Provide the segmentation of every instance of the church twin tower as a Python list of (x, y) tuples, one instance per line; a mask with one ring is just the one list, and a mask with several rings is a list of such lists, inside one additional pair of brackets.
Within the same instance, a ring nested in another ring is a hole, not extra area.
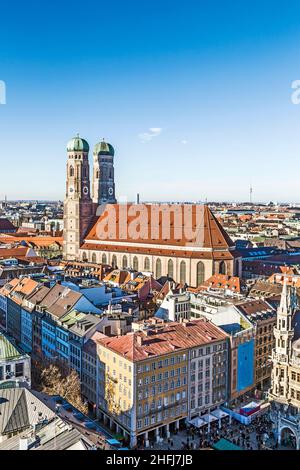
[(89, 151), (89, 143), (78, 135), (70, 140), (67, 145), (67, 170), (66, 193), (64, 205), (64, 238), (63, 251), (64, 259), (74, 260), (78, 258), (78, 250), (91, 223), (99, 205), (116, 202), (115, 195), (114, 170), (114, 150), (111, 145), (103, 141), (96, 144), (93, 153), (93, 166), (92, 195), (90, 191), (90, 169), (88, 157)]

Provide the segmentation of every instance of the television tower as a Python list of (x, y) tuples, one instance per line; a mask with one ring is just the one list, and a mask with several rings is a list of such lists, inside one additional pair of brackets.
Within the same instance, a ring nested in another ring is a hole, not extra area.
[(250, 204), (252, 204), (252, 197), (253, 189), (252, 185), (250, 185)]

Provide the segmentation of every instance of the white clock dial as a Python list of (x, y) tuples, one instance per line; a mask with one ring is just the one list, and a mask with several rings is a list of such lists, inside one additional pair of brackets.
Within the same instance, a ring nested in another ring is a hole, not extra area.
[(109, 187), (108, 191), (109, 195), (113, 195), (113, 188), (111, 187)]
[(85, 195), (89, 194), (88, 193), (88, 188), (86, 185), (83, 189), (84, 196)]

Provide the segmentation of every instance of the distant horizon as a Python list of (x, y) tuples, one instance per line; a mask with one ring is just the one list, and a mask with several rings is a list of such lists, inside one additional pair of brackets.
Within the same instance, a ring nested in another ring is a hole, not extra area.
[[(255, 202), (240, 201), (213, 200), (209, 201), (177, 200), (140, 200), (139, 204), (185, 204), (223, 204), (228, 205), (233, 204), (253, 206), (258, 206), (260, 205), (267, 206), (272, 204), (276, 206), (300, 206), (300, 202), (278, 201), (270, 201), (272, 200)], [(63, 203), (65, 199), (43, 199), (34, 198), (30, 199), (0, 199), (0, 203), (6, 202), (9, 203), (21, 202), (28, 203)], [(129, 198), (126, 202), (131, 204), (136, 202), (136, 200), (129, 200)], [(121, 204), (124, 203), (123, 199), (116, 202)]]

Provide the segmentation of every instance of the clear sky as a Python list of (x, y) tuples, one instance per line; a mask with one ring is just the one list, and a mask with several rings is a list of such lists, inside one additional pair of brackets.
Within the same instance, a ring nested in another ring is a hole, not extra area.
[(63, 199), (65, 187), (66, 142), (78, 132), (93, 146), (104, 136), (115, 148), (116, 194), (132, 199), (138, 191), (144, 200), (249, 200), (249, 185), (253, 184), (253, 200), (274, 200), (300, 202), (300, 105), (293, 104), (291, 83), (300, 78), (300, 1), (252, 0), (177, 0), (127, 1), (123, 0), (47, 1), (30, 0), (26, 2), (2, 2), (0, 9), (0, 79), (6, 82), (8, 102), (0, 107), (0, 197), (17, 198)]

